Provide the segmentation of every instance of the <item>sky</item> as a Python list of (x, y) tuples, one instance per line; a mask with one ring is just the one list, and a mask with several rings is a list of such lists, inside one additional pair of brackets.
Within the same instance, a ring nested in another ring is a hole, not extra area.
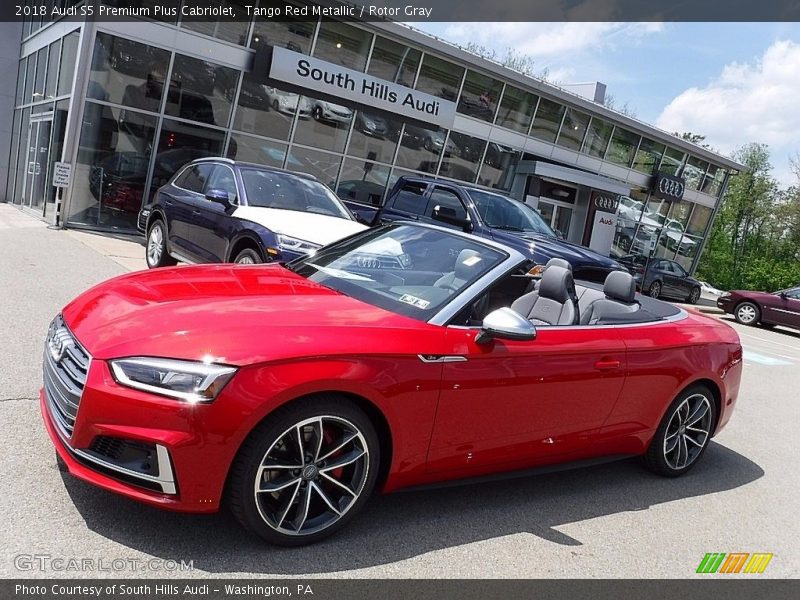
[(770, 149), (774, 175), (783, 186), (797, 183), (789, 162), (790, 156), (800, 156), (800, 23), (516, 23), (412, 23), (417, 28), (459, 45), (474, 42), (503, 55), (507, 47), (534, 58), (537, 73), (547, 68), (549, 81), (567, 83), (598, 81), (605, 83), (617, 106), (627, 104), (639, 119), (669, 131), (690, 132), (706, 135), (706, 142), (727, 156), (747, 142), (767, 143)]

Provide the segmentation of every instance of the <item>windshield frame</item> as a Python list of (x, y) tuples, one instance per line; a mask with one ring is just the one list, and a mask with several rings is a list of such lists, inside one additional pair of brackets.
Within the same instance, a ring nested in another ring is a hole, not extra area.
[[(533, 233), (557, 239), (558, 235), (545, 221), (536, 209), (521, 201), (512, 197), (495, 192), (476, 188), (465, 188), (469, 196), (474, 208), (484, 225), (492, 229), (497, 229), (514, 233)], [(511, 205), (533, 220), (536, 224), (537, 229), (523, 229), (521, 230), (500, 224), (493, 224), (487, 221), (479, 209), (475, 195), (482, 195), (496, 198)]]
[[(386, 306), (372, 302), (369, 298), (353, 295), (345, 290), (315, 281), (317, 284), (369, 305), (399, 316), (434, 325), (444, 326), (466, 306), (497, 281), (501, 277), (530, 260), (519, 252), (502, 244), (458, 232), (451, 229), (430, 224), (404, 221), (398, 221), (363, 230), (326, 247), (322, 251), (329, 251), (363, 236), (371, 239), (379, 231), (385, 231), (402, 227), (424, 228), (439, 231), (446, 235), (463, 238), (472, 245), (481, 246), (501, 254), (501, 258), (496, 264), (470, 284), (465, 286), (439, 306), (438, 310), (427, 318), (418, 318)], [(289, 270), (306, 279), (310, 277), (300, 272), (304, 265), (315, 262), (317, 254), (299, 257), (283, 266)]]

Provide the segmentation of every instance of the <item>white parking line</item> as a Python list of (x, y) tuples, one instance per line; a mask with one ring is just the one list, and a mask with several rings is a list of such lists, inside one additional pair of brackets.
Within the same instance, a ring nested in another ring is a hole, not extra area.
[(781, 346), (795, 350), (800, 350), (799, 345), (792, 345), (777, 341), (766, 338), (759, 337), (743, 331), (739, 330), (739, 335), (764, 342)]
[(768, 366), (785, 366), (792, 365), (794, 362), (772, 357), (745, 349), (744, 348), (743, 353), (744, 360)]

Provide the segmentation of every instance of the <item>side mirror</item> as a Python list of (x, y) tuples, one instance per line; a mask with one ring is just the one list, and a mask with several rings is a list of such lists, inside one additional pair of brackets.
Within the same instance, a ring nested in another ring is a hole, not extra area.
[(522, 341), (535, 339), (536, 335), (536, 328), (529, 320), (510, 308), (506, 307), (502, 307), (492, 312), (485, 317), (480, 333), (475, 337), (475, 342), (479, 344), (486, 344), (494, 338), (516, 340)]
[(214, 188), (207, 191), (205, 196), (207, 200), (223, 205), (226, 208), (230, 207), (232, 203), (229, 196), (228, 192), (224, 190), (216, 188)]
[(785, 300), (788, 297), (785, 291), (781, 291), (779, 294), (780, 297)]
[(465, 218), (458, 217), (455, 208), (437, 205), (433, 208), (432, 217), (434, 220), (450, 224), (461, 228), (466, 232), (470, 232), (472, 229), (472, 223), (469, 217)]

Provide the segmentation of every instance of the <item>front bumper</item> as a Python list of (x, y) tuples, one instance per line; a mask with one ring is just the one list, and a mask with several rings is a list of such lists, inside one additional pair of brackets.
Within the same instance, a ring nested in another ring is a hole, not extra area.
[[(239, 431), (242, 422), (232, 420), (226, 415), (223, 393), (212, 404), (189, 404), (123, 387), (116, 383), (106, 361), (92, 360), (71, 434), (60, 427), (53, 414), (54, 409), (46, 385), (40, 392), (40, 406), (45, 426), (58, 454), (71, 474), (89, 483), (132, 499), (163, 508), (187, 512), (215, 512), (219, 506), (228, 470), (244, 434)], [(141, 447), (153, 448), (151, 473), (130, 469), (97, 451), (98, 440), (122, 440)]]
[(717, 307), (727, 313), (733, 313), (733, 306), (734, 302), (732, 297), (720, 297), (716, 299), (716, 303)]

